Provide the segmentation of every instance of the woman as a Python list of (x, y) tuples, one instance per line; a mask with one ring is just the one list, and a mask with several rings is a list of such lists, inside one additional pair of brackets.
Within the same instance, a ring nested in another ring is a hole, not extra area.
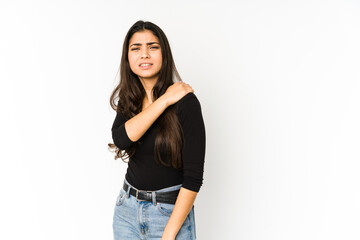
[[(116, 154), (115, 159), (119, 158), (128, 163), (127, 173), (116, 201), (113, 220), (114, 239), (187, 239), (196, 239), (194, 207), (194, 202), (203, 180), (203, 175), (205, 151), (205, 130), (200, 103), (191, 87), (181, 80), (174, 63), (168, 40), (163, 31), (156, 25), (150, 22), (138, 21), (129, 30), (124, 41), (120, 70), (120, 82), (111, 95), (110, 104), (117, 113), (111, 130), (114, 144), (109, 144)], [(179, 80), (175, 82), (173, 78), (175, 74)]]

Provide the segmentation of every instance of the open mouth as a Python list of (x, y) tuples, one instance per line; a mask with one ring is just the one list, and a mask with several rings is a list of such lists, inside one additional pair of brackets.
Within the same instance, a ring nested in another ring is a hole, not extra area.
[(142, 69), (147, 69), (152, 68), (150, 67), (154, 64), (148, 63), (144, 63), (146, 64), (141, 64), (138, 66)]

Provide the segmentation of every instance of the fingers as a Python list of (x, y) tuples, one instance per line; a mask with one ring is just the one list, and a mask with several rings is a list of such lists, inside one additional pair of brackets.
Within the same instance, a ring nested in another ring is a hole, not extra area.
[(179, 81), (174, 84), (180, 85), (183, 89), (184, 88), (186, 92), (186, 93), (193, 92), (194, 92), (193, 88), (188, 84), (182, 81)]
[(186, 84), (187, 90), (189, 92), (194, 92), (193, 88), (188, 84)]
[(193, 92), (193, 91), (192, 87), (188, 84), (184, 82), (182, 82), (183, 86), (185, 87), (187, 91)]

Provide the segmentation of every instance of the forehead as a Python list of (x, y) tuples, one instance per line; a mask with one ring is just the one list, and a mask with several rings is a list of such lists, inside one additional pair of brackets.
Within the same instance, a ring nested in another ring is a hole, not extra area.
[(133, 34), (129, 41), (129, 45), (133, 44), (134, 43), (139, 43), (144, 44), (148, 42), (154, 42), (154, 41), (158, 42), (158, 38), (149, 30), (144, 30), (146, 31), (137, 32)]

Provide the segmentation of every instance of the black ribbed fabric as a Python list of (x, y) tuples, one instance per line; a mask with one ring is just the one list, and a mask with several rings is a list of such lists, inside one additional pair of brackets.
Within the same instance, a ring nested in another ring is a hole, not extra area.
[[(112, 137), (115, 145), (121, 149), (126, 149), (137, 143), (136, 153), (130, 159), (125, 177), (129, 183), (138, 189), (143, 190), (153, 191), (175, 185), (182, 184), (182, 187), (194, 191), (198, 193), (203, 182), (203, 178), (206, 140), (205, 129), (200, 102), (194, 93), (190, 92), (174, 104), (184, 133), (184, 146), (182, 150), (183, 170), (177, 170), (171, 167), (166, 167), (155, 162), (154, 153), (155, 138), (158, 131), (158, 121), (156, 120), (143, 136), (136, 142), (132, 142), (129, 138), (125, 129), (126, 118), (121, 113), (117, 113), (112, 128)], [(161, 151), (162, 160), (169, 162), (165, 152)]]

